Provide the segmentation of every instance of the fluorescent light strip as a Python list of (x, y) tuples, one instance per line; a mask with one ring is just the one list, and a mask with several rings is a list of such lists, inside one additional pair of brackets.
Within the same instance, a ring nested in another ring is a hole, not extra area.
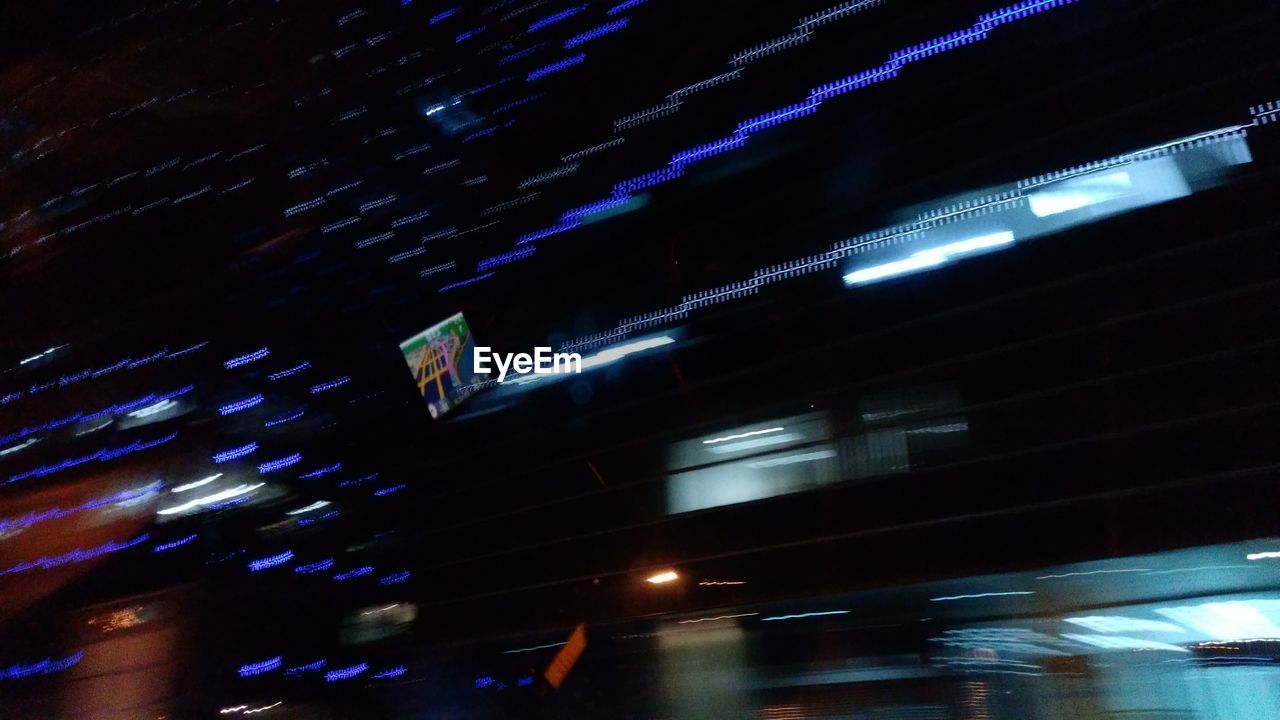
[(170, 492), (178, 493), (206, 485), (212, 482), (223, 475), (223, 473), (218, 473), (199, 480), (172, 488)]
[(787, 620), (826, 616), (845, 615), (851, 612), (847, 610), (835, 610), (831, 611), (823, 611), (767, 617), (761, 619), (763, 622), (776, 621), (783, 621)]
[(157, 511), (157, 515), (172, 515), (203, 507), (234, 498), (244, 496), (263, 486), (264, 482), (251, 485), (244, 484), (206, 496), (189, 501), (180, 505)]
[(1032, 595), (1037, 594), (1033, 591), (1011, 591), (1009, 592), (997, 592), (948, 596), (938, 597), (929, 599), (932, 602), (939, 602), (986, 598), (993, 597), (1018, 596)]
[(780, 432), (786, 428), (783, 427), (776, 427), (767, 429), (744, 432), (702, 441), (702, 444), (709, 445), (761, 435)]

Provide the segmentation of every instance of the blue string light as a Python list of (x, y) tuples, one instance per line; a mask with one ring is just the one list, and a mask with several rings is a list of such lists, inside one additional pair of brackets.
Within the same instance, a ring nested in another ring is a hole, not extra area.
[(158, 481), (141, 488), (127, 490), (105, 497), (94, 499), (73, 507), (65, 509), (56, 507), (38, 512), (34, 512), (12, 519), (0, 519), (0, 537), (18, 530), (25, 529), (42, 522), (63, 518), (73, 514), (109, 505), (130, 503), (158, 492), (164, 484)]
[(359, 676), (368, 670), (368, 664), (363, 662), (349, 667), (328, 671), (325, 675), (326, 682), (335, 682), (347, 680)]
[(193, 541), (197, 538), (197, 534), (194, 533), (186, 537), (173, 541), (155, 545), (152, 552), (160, 553), (168, 551), (187, 544)]
[(312, 386), (309, 391), (312, 394), (318, 394), (338, 387), (345, 384), (350, 381), (350, 376), (343, 376), (339, 378)]
[(274, 460), (263, 463), (258, 465), (259, 474), (267, 474), (295, 464), (301, 461), (302, 457), (300, 453), (293, 453), (293, 454)]
[(618, 14), (647, 2), (647, 0), (623, 0), (625, 1), (610, 8), (605, 13), (610, 16)]
[(406, 674), (407, 670), (406, 666), (396, 666), (369, 676), (374, 680), (385, 679), (392, 679), (400, 677)]
[(455, 39), (455, 43), (459, 44), (485, 31), (486, 27), (482, 25), (476, 28), (471, 29), (458, 34)]
[(519, 237), (516, 244), (521, 245), (530, 243), (555, 234), (561, 233), (578, 226), (580, 222), (579, 218), (574, 217), (565, 220), (558, 224), (544, 229), (525, 234)]
[(480, 260), (477, 264), (477, 271), (483, 271), (495, 267), (526, 259), (534, 253), (537, 248), (533, 246), (530, 246)]
[(261, 404), (264, 402), (264, 397), (261, 393), (256, 395), (239, 400), (220, 406), (219, 411), (221, 415), (226, 416), (246, 410)]
[(500, 58), (497, 63), (498, 66), (502, 66), (519, 59), (525, 57), (542, 48), (545, 45), (541, 43), (534, 46), (517, 51)]
[(411, 575), (410, 571), (401, 571), (379, 579), (378, 581), (380, 585), (387, 586), (404, 582), (408, 580)]
[(442, 293), (456, 288), (461, 287), (485, 280), (486, 279), (493, 276), (495, 273), (491, 271), (468, 279), (448, 284), (439, 288), (438, 292)]
[(284, 674), (288, 676), (296, 676), (301, 675), (307, 672), (312, 672), (324, 669), (327, 665), (327, 659), (321, 659), (311, 663), (292, 667), (285, 669)]
[(448, 18), (458, 14), (460, 12), (460, 8), (454, 7), (438, 12), (429, 19), (429, 25), (434, 25)]
[(238, 673), (241, 678), (246, 678), (270, 672), (281, 668), (282, 664), (282, 656), (278, 656), (258, 662), (243, 665), (238, 669)]
[(339, 462), (332, 465), (315, 470), (299, 476), (300, 479), (311, 479), (321, 477), (328, 474), (340, 471), (343, 463)]
[(629, 18), (623, 18), (607, 23), (574, 36), (565, 41), (563, 45), (564, 49), (568, 50), (590, 41), (625, 28), (629, 23)]
[(258, 450), (258, 445), (255, 440), (249, 443), (239, 447), (217, 453), (212, 456), (214, 463), (219, 464), (246, 456)]
[(577, 54), (534, 70), (526, 75), (526, 82), (531, 82), (551, 74), (559, 72), (565, 69), (581, 63), (585, 60), (585, 53), (579, 53)]
[(195, 385), (189, 385), (177, 390), (161, 394), (151, 393), (130, 401), (114, 404), (98, 410), (86, 413), (78, 411), (66, 416), (52, 420), (5, 435), (0, 435), (0, 446), (15, 440), (20, 439), (44, 430), (52, 430), (75, 422), (92, 420), (105, 415), (113, 415), (125, 413), (140, 407), (159, 403), (179, 396), (193, 390)]
[(258, 350), (224, 361), (223, 366), (229, 370), (235, 368), (239, 368), (239, 366), (254, 363), (271, 354), (270, 349), (265, 347)]
[[(813, 89), (804, 101), (780, 108), (739, 123), (734, 136), (676, 154), (669, 166), (616, 184), (613, 190), (615, 196), (630, 194), (646, 188), (671, 181), (683, 175), (686, 165), (709, 156), (741, 147), (751, 133), (812, 114), (828, 98), (895, 77), (901, 67), (919, 60), (956, 49), (986, 38), (990, 29), (1056, 8), (1075, 3), (1079, 0), (1027, 0), (987, 14), (983, 14), (972, 27), (891, 53), (888, 63)], [(558, 225), (521, 236), (516, 244), (525, 244), (573, 228), (575, 223)], [(545, 71), (554, 72), (563, 68), (562, 64), (575, 59), (569, 58), (531, 73), (526, 80), (531, 80)], [(610, 9), (607, 14), (614, 14), (640, 3), (629, 0)]]
[(395, 493), (406, 488), (406, 484), (402, 483), (397, 485), (384, 488), (375, 491), (373, 496), (382, 497)]
[(300, 409), (294, 411), (271, 419), (264, 422), (264, 427), (273, 427), (290, 422), (302, 417), (305, 413), (304, 409)]
[(0, 576), (28, 571), (34, 569), (48, 570), (68, 564), (81, 562), (93, 559), (103, 555), (120, 551), (137, 545), (149, 540), (149, 536), (145, 533), (135, 538), (125, 541), (109, 541), (101, 545), (86, 550), (78, 548), (60, 555), (43, 557), (37, 560), (20, 563), (0, 572)]
[(307, 361), (291, 368), (267, 375), (269, 381), (277, 381), (300, 373), (312, 367), (311, 362)]
[(293, 571), (298, 574), (312, 574), (331, 569), (335, 562), (334, 558), (327, 558), (323, 560), (307, 564), (296, 566)]
[(286, 550), (277, 554), (248, 562), (248, 567), (250, 571), (255, 572), (271, 569), (287, 563), (293, 559), (293, 554), (292, 550)]
[(535, 32), (562, 21), (579, 13), (586, 7), (582, 5), (579, 5), (563, 10), (542, 18), (531, 23), (528, 27), (528, 32)]
[(333, 580), (340, 582), (365, 576), (374, 572), (374, 568), (370, 565), (366, 565), (355, 569), (333, 575)]
[(357, 486), (371, 480), (378, 478), (380, 475), (379, 471), (357, 478), (340, 482), (338, 486), (339, 487)]
[(300, 527), (305, 527), (332, 519), (340, 516), (340, 512), (335, 510), (324, 513), (320, 516), (303, 518), (297, 521), (297, 525)]
[(148, 449), (170, 441), (177, 436), (177, 432), (148, 442), (137, 441), (113, 450), (105, 449), (83, 456), (62, 461), (55, 464), (43, 466), (20, 473), (10, 475), (5, 484), (16, 482), (31, 477), (44, 477), (94, 460), (106, 462), (136, 452)]
[(35, 675), (46, 675), (66, 670), (80, 662), (83, 657), (83, 651), (78, 650), (70, 656), (59, 660), (48, 658), (29, 664), (17, 664), (4, 668), (0, 668), (0, 680), (9, 680), (25, 678)]

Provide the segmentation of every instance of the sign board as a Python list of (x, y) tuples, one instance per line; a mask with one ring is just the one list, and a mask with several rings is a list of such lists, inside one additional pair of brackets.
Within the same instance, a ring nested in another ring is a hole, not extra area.
[(580, 623), (575, 627), (566, 644), (562, 647), (544, 673), (546, 680), (555, 688), (559, 688), (587, 646), (585, 624)]

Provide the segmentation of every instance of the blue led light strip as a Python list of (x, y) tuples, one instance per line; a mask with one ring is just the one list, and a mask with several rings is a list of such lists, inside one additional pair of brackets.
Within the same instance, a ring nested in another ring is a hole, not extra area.
[(350, 381), (350, 376), (343, 376), (333, 380), (318, 384), (311, 387), (309, 391), (312, 394), (319, 394), (343, 385)]
[(241, 678), (251, 677), (279, 669), (282, 665), (282, 656), (277, 656), (259, 662), (243, 665), (238, 669), (238, 673)]
[(56, 507), (37, 512), (33, 512), (14, 518), (0, 519), (0, 536), (5, 536), (15, 531), (27, 528), (46, 521), (60, 519), (77, 513), (91, 510), (110, 505), (132, 502), (158, 492), (163, 484), (158, 481), (143, 487), (121, 491), (112, 495), (87, 501), (79, 505), (65, 509)]
[(195, 540), (198, 535), (193, 533), (193, 534), (177, 540), (155, 545), (153, 551), (157, 553), (165, 552), (187, 544)]
[(358, 664), (347, 667), (326, 672), (325, 675), (326, 682), (335, 682), (347, 680), (358, 676), (364, 673), (368, 670), (368, 664), (363, 662)]
[(91, 420), (107, 414), (112, 415), (132, 411), (144, 406), (157, 404), (194, 390), (194, 385), (189, 385), (168, 393), (158, 394), (150, 393), (134, 400), (121, 403), (114, 404), (96, 411), (86, 413), (79, 412), (30, 427), (25, 427), (21, 430), (7, 435), (0, 435), (0, 447), (13, 440), (20, 439), (43, 430), (52, 430), (74, 422), (81, 422)]
[(258, 445), (256, 441), (252, 441), (244, 445), (214, 454), (212, 457), (215, 464), (219, 464), (246, 456), (254, 452), (258, 449)]
[(439, 288), (438, 292), (443, 293), (461, 287), (485, 280), (496, 273), (492, 271), (463, 280), (448, 284)]
[(585, 59), (585, 53), (580, 53), (539, 68), (531, 72), (526, 75), (526, 82), (530, 82), (561, 71), (569, 67), (582, 63)]
[(32, 477), (43, 477), (96, 460), (104, 462), (111, 461), (123, 456), (151, 448), (173, 440), (177, 436), (176, 432), (148, 442), (136, 441), (116, 449), (103, 449), (87, 455), (62, 461), (58, 463), (41, 466), (37, 468), (8, 476), (5, 484), (9, 484)]
[(624, 29), (629, 23), (629, 18), (624, 17), (602, 25), (574, 36), (566, 40), (563, 45), (564, 49), (568, 50), (591, 41), (608, 34)]
[(578, 5), (555, 13), (535, 21), (528, 26), (528, 32), (532, 33), (560, 22), (581, 12), (586, 7), (583, 5)]
[(96, 379), (120, 370), (131, 370), (161, 359), (173, 359), (184, 356), (204, 348), (209, 343), (203, 342), (196, 345), (170, 354), (166, 347), (152, 354), (138, 358), (128, 357), (104, 367), (95, 369), (91, 368), (75, 373), (62, 375), (57, 381), (34, 385), (25, 391), (21, 390), (8, 393), (0, 397), (0, 405), (6, 405), (22, 398), (38, 394), (54, 387), (64, 387), (88, 379)]
[(295, 375), (308, 369), (311, 367), (311, 363), (307, 361), (290, 368), (267, 375), (269, 381), (277, 381)]
[(264, 397), (261, 393), (245, 398), (220, 406), (219, 411), (221, 415), (226, 416), (246, 410), (261, 404), (264, 402)]
[(368, 575), (374, 572), (374, 567), (370, 564), (341, 573), (335, 574), (332, 580), (340, 582)]
[(17, 664), (4, 668), (0, 668), (0, 680), (11, 680), (24, 678), (36, 675), (46, 675), (66, 670), (80, 662), (83, 657), (83, 651), (77, 651), (68, 657), (58, 660), (46, 658), (31, 664)]
[(96, 558), (106, 554), (117, 552), (140, 544), (150, 539), (146, 533), (126, 541), (109, 541), (101, 545), (86, 550), (78, 548), (60, 555), (43, 557), (39, 559), (20, 563), (0, 572), (0, 576), (28, 571), (35, 569), (50, 570), (67, 564), (82, 562)]
[(267, 474), (286, 467), (296, 464), (301, 461), (302, 457), (300, 453), (293, 453), (293, 454), (271, 461), (259, 464), (258, 469), (261, 474)]
[(834, 268), (845, 258), (910, 240), (943, 222), (983, 217), (1026, 206), (1028, 194), (1049, 183), (1194, 149), (1213, 143), (1236, 142), (1244, 138), (1250, 125), (1233, 125), (1060, 171), (1029, 177), (1011, 184), (1011, 189), (928, 212), (911, 222), (879, 229), (835, 243), (829, 251), (756, 270), (750, 279), (686, 295), (679, 304), (626, 319), (612, 330), (579, 338), (563, 344), (562, 351), (577, 350), (614, 342), (632, 332), (686, 317), (692, 310), (756, 293), (767, 284)]
[(252, 572), (257, 572), (274, 568), (289, 562), (293, 559), (293, 554), (292, 550), (286, 550), (280, 553), (252, 561), (248, 563), (248, 569)]
[[(612, 197), (624, 195), (671, 181), (681, 176), (687, 166), (700, 160), (742, 147), (748, 137), (753, 133), (812, 114), (827, 99), (896, 77), (901, 68), (911, 63), (956, 49), (986, 38), (990, 29), (1073, 3), (1079, 0), (1025, 0), (1019, 3), (982, 15), (971, 27), (891, 53), (889, 61), (882, 65), (815, 88), (804, 101), (771, 111), (739, 123), (734, 134), (727, 138), (676, 153), (666, 167), (615, 184)], [(526, 244), (577, 226), (575, 222), (561, 224), (523, 235), (517, 240), (516, 245)], [(450, 289), (458, 285), (444, 286)]]

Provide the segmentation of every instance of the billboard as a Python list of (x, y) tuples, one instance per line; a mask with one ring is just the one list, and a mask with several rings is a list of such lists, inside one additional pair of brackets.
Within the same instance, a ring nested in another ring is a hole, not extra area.
[(462, 402), (475, 391), (477, 384), (486, 378), (486, 374), (476, 372), (474, 368), (474, 340), (463, 314), (458, 313), (400, 343), (401, 352), (413, 375), (419, 392), (428, 405), (429, 411), (433, 418), (439, 418)]

